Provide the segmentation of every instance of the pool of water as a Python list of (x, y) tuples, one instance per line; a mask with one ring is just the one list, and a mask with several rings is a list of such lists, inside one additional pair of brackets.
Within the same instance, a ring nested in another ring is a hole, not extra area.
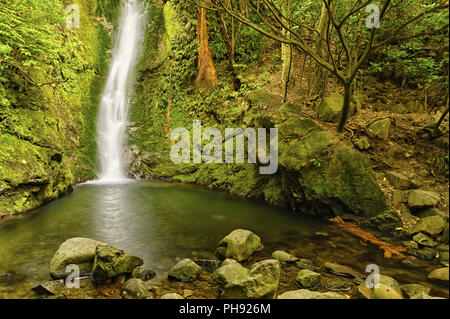
[[(392, 276), (403, 283), (422, 283), (433, 288), (435, 295), (448, 297), (448, 289), (427, 281), (428, 272), (438, 266), (430, 264), (424, 268), (412, 270), (403, 269), (399, 259), (385, 259), (382, 252), (375, 247), (363, 246), (358, 239), (341, 231), (323, 219), (304, 216), (282, 209), (272, 207), (262, 203), (241, 199), (226, 193), (208, 190), (197, 186), (156, 181), (141, 181), (116, 185), (103, 185), (87, 184), (76, 186), (73, 193), (30, 213), (0, 222), (0, 275), (10, 273), (13, 279), (0, 281), (0, 298), (33, 298), (34, 294), (29, 288), (37, 281), (50, 279), (48, 272), (48, 262), (62, 242), (73, 237), (87, 237), (106, 242), (144, 259), (146, 265), (158, 272), (166, 271), (174, 264), (176, 258), (212, 258), (218, 242), (226, 235), (235, 229), (242, 228), (251, 230), (260, 236), (268, 254), (277, 249), (287, 250), (302, 258), (310, 258), (318, 263), (332, 261), (348, 265), (363, 272), (366, 266), (374, 263), (380, 265), (382, 272)], [(327, 237), (316, 233), (327, 233)]]

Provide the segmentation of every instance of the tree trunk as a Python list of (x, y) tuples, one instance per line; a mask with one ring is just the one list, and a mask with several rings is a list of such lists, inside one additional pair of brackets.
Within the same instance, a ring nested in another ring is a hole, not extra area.
[(219, 27), (221, 35), (225, 43), (227, 51), (228, 69), (232, 75), (233, 87), (235, 91), (239, 91), (241, 86), (241, 82), (239, 78), (236, 70), (234, 66), (235, 58), (235, 49), (230, 38), (227, 28), (226, 23), (221, 12), (216, 10), (216, 16), (219, 23)]
[(343, 83), (344, 89), (344, 99), (342, 111), (338, 126), (338, 132), (343, 132), (343, 130), (347, 120), (351, 106), (352, 94), (352, 84), (351, 82), (349, 83)]
[(199, 70), (196, 81), (196, 84), (201, 87), (208, 87), (217, 84), (217, 75), (213, 60), (210, 52), (208, 46), (208, 37), (207, 28), (206, 9), (199, 6), (199, 12), (197, 26), (197, 31), (200, 44), (199, 54), (198, 61), (198, 66)]
[[(325, 93), (328, 76), (328, 71), (323, 67), (317, 63), (315, 65), (315, 75), (314, 86), (310, 97), (310, 101), (314, 104), (320, 102), (323, 98)], [(328, 19), (328, 11), (325, 5), (323, 3), (322, 7), (320, 19), (317, 31), (321, 36), (317, 36), (315, 45), (316, 49), (316, 53), (319, 57), (324, 58), (324, 43), (321, 38), (326, 36), (326, 31)]]
[[(292, 57), (293, 53), (292, 50), (292, 46), (288, 44), (282, 43), (281, 47), (282, 67), (282, 84), (284, 91), (284, 103), (287, 99), (288, 88), (292, 78)], [(287, 17), (289, 14), (289, 0), (284, 0), (282, 6), (282, 10), (283, 16)], [(289, 31), (283, 29), (283, 32), (286, 37), (290, 37)], [(287, 20), (286, 23), (290, 23)]]

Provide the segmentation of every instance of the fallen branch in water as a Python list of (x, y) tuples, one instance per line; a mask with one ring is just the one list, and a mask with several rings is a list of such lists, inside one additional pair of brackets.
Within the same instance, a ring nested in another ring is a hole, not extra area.
[(405, 256), (401, 253), (407, 251), (407, 249), (401, 246), (396, 246), (382, 241), (377, 238), (372, 234), (365, 231), (360, 228), (354, 223), (348, 222), (344, 222), (342, 218), (337, 216), (328, 220), (338, 225), (336, 226), (341, 229), (358, 237), (365, 241), (367, 241), (377, 246), (384, 251), (384, 258), (391, 258), (393, 254), (398, 256), (403, 257)]

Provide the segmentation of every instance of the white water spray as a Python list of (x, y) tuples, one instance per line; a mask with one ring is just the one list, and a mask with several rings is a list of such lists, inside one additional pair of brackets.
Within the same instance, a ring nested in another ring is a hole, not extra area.
[(108, 77), (102, 97), (98, 123), (97, 141), (99, 158), (101, 167), (98, 183), (118, 183), (126, 181), (126, 174), (124, 166), (124, 152), (125, 132), (127, 124), (128, 112), (130, 100), (133, 92), (132, 88), (137, 65), (142, 49), (145, 30), (146, 13), (144, 4), (139, 0), (123, 0), (121, 4), (121, 13), (119, 23), (119, 27)]

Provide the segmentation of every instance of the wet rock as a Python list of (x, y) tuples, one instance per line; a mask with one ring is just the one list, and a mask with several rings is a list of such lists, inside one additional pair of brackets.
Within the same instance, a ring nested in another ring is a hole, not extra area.
[(254, 252), (262, 250), (263, 246), (259, 237), (249, 230), (237, 229), (232, 232), (220, 241), (218, 247), (216, 251), (216, 256), (221, 259), (233, 258), (237, 261), (242, 261), (248, 259)]
[(34, 285), (31, 289), (35, 292), (40, 295), (55, 295), (59, 293), (65, 287), (64, 282), (64, 280), (54, 280), (52, 281), (40, 282)]
[(279, 250), (272, 253), (272, 258), (277, 260), (283, 263), (294, 263), (299, 260), (298, 258), (284, 251), (281, 251)]
[(430, 191), (418, 190), (414, 190), (409, 193), (408, 198), (408, 206), (413, 209), (418, 209), (429, 208), (435, 206), (440, 200), (440, 196), (438, 193)]
[(253, 265), (250, 271), (232, 259), (226, 259), (222, 264), (222, 266), (213, 273), (212, 280), (219, 285), (220, 293), (220, 297), (224, 299), (274, 299), (278, 285), (281, 267), (279, 261), (274, 259), (264, 260)]
[(134, 268), (131, 274), (131, 277), (136, 279), (140, 279), (144, 281), (150, 280), (156, 276), (156, 274), (152, 269), (144, 267), (145, 266), (139, 266), (135, 268)]
[(284, 293), (278, 296), (278, 299), (346, 299), (348, 298), (339, 293), (335, 292), (328, 292), (322, 293), (320, 292), (310, 291), (306, 289), (299, 289), (301, 290), (289, 291)]
[(300, 259), (299, 261), (295, 263), (295, 266), (298, 268), (303, 269), (307, 269), (315, 272), (319, 272), (320, 271), (320, 267), (315, 266), (312, 261), (311, 261), (308, 259)]
[(406, 285), (402, 285), (401, 288), (403, 293), (406, 297), (410, 298), (419, 293), (424, 292), (425, 294), (429, 294), (431, 290), (431, 288), (427, 287), (417, 284), (404, 284)]
[(142, 280), (134, 278), (132, 278), (127, 281), (122, 288), (121, 292), (121, 296), (126, 299), (146, 299), (148, 296), (148, 292), (147, 288)]
[(437, 216), (432, 216), (421, 219), (410, 231), (410, 234), (416, 234), (420, 232), (422, 232), (432, 236), (438, 235), (439, 234), (444, 230), (445, 224), (444, 220), (441, 217)]
[(307, 269), (302, 269), (304, 270), (299, 271), (297, 275), (295, 280), (298, 285), (302, 288), (308, 289), (309, 288), (313, 288), (319, 285), (321, 281), (321, 276), (320, 274)]
[(444, 299), (446, 298), (436, 297), (432, 297), (430, 296), (426, 293), (422, 291), (423, 292), (420, 292), (411, 297), (410, 299)]
[(437, 246), (437, 243), (432, 239), (428, 236), (422, 233), (417, 233), (413, 238), (414, 241), (416, 242), (420, 245), (428, 247), (433, 247)]
[(168, 293), (164, 294), (161, 298), (162, 299), (185, 299), (182, 296), (176, 293)]
[(400, 286), (397, 281), (393, 278), (389, 276), (383, 275), (379, 275), (379, 283), (387, 286), (388, 287), (392, 288), (399, 296), (403, 298), (402, 291)]
[(391, 121), (390, 119), (385, 119), (383, 120), (377, 121), (369, 126), (369, 131), (373, 134), (378, 138), (382, 140), (387, 140), (388, 136), (389, 136), (389, 132)]
[(190, 281), (194, 279), (202, 272), (202, 268), (194, 262), (191, 260), (186, 258), (177, 263), (177, 264), (170, 269), (168, 274), (169, 278), (184, 281)]
[(353, 286), (352, 284), (345, 280), (340, 279), (336, 278), (330, 278), (325, 281), (325, 288), (329, 290), (336, 291), (346, 291), (350, 290)]
[(415, 189), (419, 187), (420, 185), (415, 181), (409, 179), (405, 174), (401, 172), (391, 171), (387, 171), (386, 173), (386, 177), (389, 182), (394, 188), (402, 190)]
[(366, 278), (363, 275), (350, 267), (334, 263), (332, 263), (328, 262), (324, 264), (325, 269), (337, 275), (346, 276), (356, 278)]
[(106, 245), (97, 245), (95, 253), (94, 264), (92, 272), (94, 279), (101, 282), (107, 281), (119, 275), (124, 274), (130, 274), (135, 267), (142, 266), (144, 262), (141, 258), (127, 254), (124, 251), (112, 246), (104, 244)]
[(362, 284), (357, 286), (353, 293), (353, 297), (357, 299), (372, 299), (372, 290), (365, 285), (366, 284)]
[(402, 295), (400, 294), (395, 290), (387, 285), (381, 283), (378, 285), (379, 286), (372, 289), (372, 298), (375, 299), (403, 299)]
[(66, 267), (69, 265), (74, 264), (78, 266), (80, 270), (80, 276), (86, 276), (90, 274), (92, 270), (95, 256), (96, 246), (104, 243), (88, 238), (71, 238), (61, 244), (55, 254), (50, 261), (49, 266), (49, 270), (50, 276), (54, 279), (63, 279), (71, 273), (66, 271)]
[(400, 262), (407, 268), (410, 269), (425, 267), (424, 266), (419, 259), (413, 256), (409, 256), (405, 258)]
[(412, 249), (410, 248), (407, 250), (409, 254), (414, 256), (420, 259), (425, 260), (432, 260), (436, 258), (436, 253), (432, 248), (426, 247), (424, 247), (420, 249)]
[(443, 267), (445, 268), (440, 268), (432, 271), (428, 276), (429, 279), (434, 280), (445, 282), (447, 282), (448, 284), (449, 278), (449, 267)]
[(194, 262), (198, 265), (204, 270), (211, 273), (215, 271), (216, 269), (220, 267), (221, 263), (221, 261), (212, 259), (195, 259)]

